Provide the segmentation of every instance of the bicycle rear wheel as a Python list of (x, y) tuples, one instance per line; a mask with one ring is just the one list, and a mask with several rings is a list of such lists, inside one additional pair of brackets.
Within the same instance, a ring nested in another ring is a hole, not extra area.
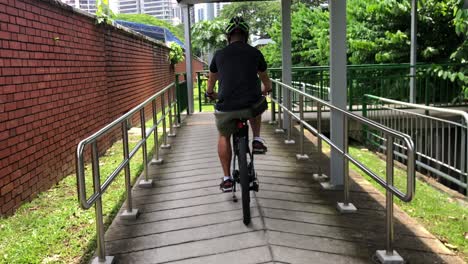
[(241, 138), (239, 144), (239, 167), (240, 181), (242, 193), (243, 221), (245, 225), (249, 224), (251, 220), (250, 209), (250, 184), (248, 172), (247, 157), (247, 143), (245, 138)]

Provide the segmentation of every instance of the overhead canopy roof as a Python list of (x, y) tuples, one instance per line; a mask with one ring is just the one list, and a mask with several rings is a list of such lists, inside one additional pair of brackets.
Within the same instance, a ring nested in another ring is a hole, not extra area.
[(170, 42), (174, 42), (176, 43), (183, 48), (184, 48), (184, 46), (183, 42), (178, 39), (172, 32), (165, 28), (156, 26), (139, 23), (127, 21), (119, 20), (115, 20), (116, 23), (129, 28), (149, 37), (159, 40), (166, 43)]

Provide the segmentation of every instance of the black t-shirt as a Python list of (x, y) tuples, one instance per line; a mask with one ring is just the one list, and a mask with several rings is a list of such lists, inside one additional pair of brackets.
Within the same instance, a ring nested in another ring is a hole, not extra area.
[(218, 101), (215, 108), (220, 111), (233, 111), (248, 108), (259, 100), (262, 95), (261, 88), (257, 73), (266, 71), (267, 67), (264, 57), (260, 51), (246, 43), (239, 41), (230, 44), (226, 47), (216, 52), (212, 60), (210, 67), (211, 72), (216, 73), (219, 82)]

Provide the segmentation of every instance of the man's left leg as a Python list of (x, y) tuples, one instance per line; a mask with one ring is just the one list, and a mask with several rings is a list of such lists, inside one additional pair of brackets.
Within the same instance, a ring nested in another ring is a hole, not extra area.
[(251, 119), (249, 119), (249, 120), (252, 130), (253, 135), (252, 150), (254, 153), (261, 154), (265, 153), (267, 151), (267, 147), (264, 144), (264, 140), (260, 137), (261, 123), (261, 114)]

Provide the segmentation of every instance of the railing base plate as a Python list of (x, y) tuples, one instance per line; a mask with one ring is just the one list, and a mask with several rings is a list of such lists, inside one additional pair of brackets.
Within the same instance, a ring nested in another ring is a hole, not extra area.
[(138, 185), (141, 188), (152, 188), (153, 186), (153, 180), (149, 179), (151, 180), (141, 180)]
[(269, 121), (268, 123), (271, 125), (273, 125), (277, 124), (277, 121)]
[(170, 149), (171, 147), (171, 145), (169, 144), (163, 144), (159, 147), (162, 149)]
[(357, 209), (352, 203), (348, 203), (348, 204), (338, 202), (337, 205), (337, 210), (341, 213), (343, 214), (354, 213), (358, 210)]
[(106, 256), (105, 259), (106, 257), (105, 261), (99, 261), (99, 259), (100, 258), (96, 257), (92, 260), (91, 264), (111, 264), (115, 263), (114, 256)]
[(326, 175), (322, 173), (323, 174), (320, 174), (314, 173), (313, 176), (312, 176), (315, 181), (320, 182), (325, 182), (329, 180), (329, 177)]
[(159, 165), (164, 163), (164, 160), (160, 158), (158, 159), (154, 159), (154, 158), (150, 161), (150, 165)]
[(295, 143), (295, 141), (293, 140), (285, 140), (284, 143), (288, 145), (296, 144)]
[(285, 131), (282, 129), (275, 129), (275, 133), (278, 134), (284, 134)]
[(124, 210), (120, 215), (120, 219), (127, 220), (134, 220), (138, 217), (139, 213), (139, 210), (134, 208), (133, 207), (132, 211)]
[(321, 182), (320, 184), (322, 188), (322, 189), (327, 190), (343, 190), (344, 188), (344, 186), (342, 185), (334, 185), (329, 182)]
[(176, 137), (176, 134), (174, 133), (170, 134), (166, 135), (169, 137)]
[(309, 156), (306, 154), (296, 154), (296, 159), (299, 161), (304, 161), (309, 159)]
[(379, 260), (382, 264), (403, 264), (404, 262), (403, 258), (394, 250), (393, 249), (393, 253), (390, 255), (388, 255), (386, 250), (378, 250), (377, 249), (376, 254)]

